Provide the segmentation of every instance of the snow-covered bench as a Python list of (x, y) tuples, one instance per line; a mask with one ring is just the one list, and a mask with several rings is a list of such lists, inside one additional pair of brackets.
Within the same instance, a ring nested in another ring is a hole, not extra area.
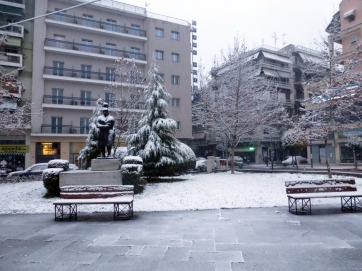
[(286, 181), (285, 183), (288, 200), (289, 212), (296, 214), (311, 214), (311, 198), (324, 198), (341, 197), (341, 205), (342, 211), (362, 211), (362, 192), (357, 192), (357, 188), (354, 179), (326, 179), (324, 180), (310, 180), (290, 181)]
[(130, 219), (133, 215), (134, 185), (86, 185), (84, 186), (65, 186), (61, 187), (60, 199), (52, 203), (54, 204), (55, 210), (55, 220), (62, 220), (69, 219), (67, 220), (77, 219), (77, 205), (82, 204), (114, 204), (114, 219)]

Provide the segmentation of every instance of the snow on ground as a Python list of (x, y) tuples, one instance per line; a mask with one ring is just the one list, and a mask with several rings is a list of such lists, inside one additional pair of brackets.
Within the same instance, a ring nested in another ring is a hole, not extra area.
[[(238, 172), (233, 175), (229, 173), (215, 173), (209, 174), (187, 175), (182, 176), (182, 181), (151, 183), (146, 185), (143, 193), (135, 195), (134, 200), (134, 211), (165, 211), (188, 210), (197, 210), (227, 208), (237, 208), (287, 206), (287, 199), (284, 182), (288, 180), (305, 180), (326, 179), (327, 175), (298, 174), (282, 173), (246, 173)], [(34, 182), (14, 183), (0, 183), (0, 214), (15, 214), (54, 213), (54, 208), (52, 202), (58, 198), (45, 199), (43, 196), (46, 192), (42, 181), (32, 181)], [(78, 212), (113, 212), (113, 205), (82, 205), (78, 207)], [(333, 203), (340, 204), (340, 198), (334, 198), (330, 199), (316, 199), (312, 200), (312, 204), (322, 204)], [(362, 191), (362, 178), (355, 178), (358, 191)], [(335, 178), (344, 178), (340, 176), (332, 176)]]

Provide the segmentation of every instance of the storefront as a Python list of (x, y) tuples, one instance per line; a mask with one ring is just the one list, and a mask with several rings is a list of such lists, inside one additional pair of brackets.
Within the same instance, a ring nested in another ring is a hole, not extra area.
[[(7, 140), (6, 143), (12, 143), (13, 145), (8, 144), (0, 145), (0, 170), (4, 170), (8, 173), (15, 171), (23, 170), (26, 168), (25, 163), (25, 154), (30, 152), (29, 151), (29, 146), (25, 144), (25, 140)], [(1, 142), (4, 143), (4, 141)]]

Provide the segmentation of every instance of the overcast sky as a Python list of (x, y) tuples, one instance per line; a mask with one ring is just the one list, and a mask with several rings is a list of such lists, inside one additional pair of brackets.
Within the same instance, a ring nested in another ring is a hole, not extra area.
[[(222, 1), (208, 0), (146, 0), (150, 4), (147, 8), (148, 11), (181, 19), (191, 22), (193, 20), (197, 21), (197, 38), (198, 52), (197, 61), (202, 60), (204, 66), (208, 70), (212, 67), (214, 56), (220, 58), (220, 50), (228, 51), (228, 47), (232, 45), (234, 37), (239, 34), (241, 37), (245, 36), (249, 48), (257, 47), (263, 43), (275, 47), (274, 32), (277, 36), (276, 47), (280, 48), (284, 45), (292, 44), (301, 45), (315, 49), (314, 40), (320, 40), (321, 35), (325, 35), (325, 29), (334, 13), (338, 11), (341, 0), (226, 0)], [(145, 0), (118, 0), (118, 1), (142, 7), (145, 7)]]

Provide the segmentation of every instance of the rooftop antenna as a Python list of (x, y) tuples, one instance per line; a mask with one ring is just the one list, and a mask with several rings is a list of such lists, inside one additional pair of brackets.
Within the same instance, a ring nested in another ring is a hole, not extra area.
[(272, 37), (275, 41), (275, 46), (276, 48), (276, 43), (278, 39), (278, 38), (275, 32), (274, 31), (274, 35)]
[(150, 3), (145, 2), (145, 6), (146, 10), (147, 8), (150, 4)]
[(286, 35), (287, 34), (282, 34), (282, 41), (283, 47), (285, 47), (286, 41), (284, 41), (284, 39)]

